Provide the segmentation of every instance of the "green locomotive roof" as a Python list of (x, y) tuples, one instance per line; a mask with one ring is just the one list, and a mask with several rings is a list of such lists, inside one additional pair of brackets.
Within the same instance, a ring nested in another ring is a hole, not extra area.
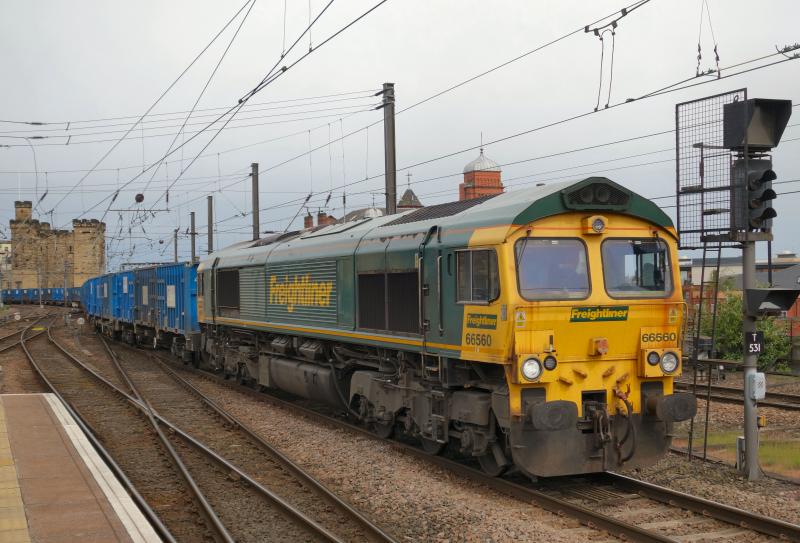
[[(471, 226), (480, 227), (495, 225), (524, 225), (543, 218), (572, 211), (615, 212), (638, 217), (661, 227), (673, 227), (672, 221), (655, 203), (604, 177), (590, 177), (579, 181), (568, 181), (503, 193), (494, 197), (482, 199), (479, 203), (459, 208), (458, 204), (468, 204), (475, 201), (457, 202), (441, 206), (454, 206), (454, 213), (446, 216), (435, 213), (429, 213), (433, 218), (427, 219), (423, 208), (397, 217), (373, 235), (382, 235), (404, 231), (426, 231), (433, 223), (443, 228), (458, 226), (462, 228)], [(422, 221), (408, 221), (415, 214), (419, 214)]]
[(423, 235), (436, 225), (447, 235), (448, 230), (467, 230), (495, 225), (524, 225), (546, 217), (574, 211), (622, 213), (640, 218), (660, 227), (673, 227), (672, 221), (655, 203), (604, 177), (590, 177), (579, 181), (568, 181), (503, 193), (493, 197), (431, 206), (394, 215), (371, 218), (304, 231), (255, 242), (243, 242), (221, 250), (211, 255), (200, 264), (200, 271), (209, 267), (215, 258), (220, 258), (219, 267), (231, 267), (253, 265), (276, 261), (340, 255), (356, 249), (363, 242), (376, 239), (414, 237)]

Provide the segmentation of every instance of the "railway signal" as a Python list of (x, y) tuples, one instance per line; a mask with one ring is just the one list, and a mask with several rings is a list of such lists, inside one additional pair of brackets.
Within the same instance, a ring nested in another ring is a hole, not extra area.
[(741, 200), (741, 224), (736, 224), (740, 229), (767, 232), (771, 231), (772, 221), (778, 214), (772, 206), (772, 202), (777, 196), (772, 187), (772, 182), (778, 178), (772, 168), (771, 160), (763, 159), (748, 160), (735, 163), (733, 172), (734, 186), (738, 187), (739, 197), (733, 200)]
[(734, 101), (723, 106), (723, 146), (732, 152), (730, 226), (729, 240), (739, 242), (742, 248), (743, 316), (743, 330), (746, 347), (743, 357), (743, 364), (745, 388), (744, 393), (744, 471), (750, 480), (761, 479), (761, 472), (758, 459), (758, 416), (757, 403), (763, 396), (763, 375), (757, 372), (758, 355), (763, 351), (763, 341), (756, 330), (756, 318), (767, 315), (773, 315), (786, 310), (796, 301), (800, 290), (790, 289), (756, 288), (755, 273), (755, 242), (772, 240), (772, 220), (778, 216), (771, 203), (777, 196), (771, 185), (777, 176), (773, 169), (769, 151), (778, 145), (792, 110), (791, 100), (748, 99)]

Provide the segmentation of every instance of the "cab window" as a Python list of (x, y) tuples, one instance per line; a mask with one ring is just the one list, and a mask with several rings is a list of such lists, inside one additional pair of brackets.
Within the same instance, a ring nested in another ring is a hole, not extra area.
[(590, 291), (586, 247), (580, 239), (566, 238), (522, 238), (516, 242), (516, 252), (519, 290), (522, 297), (527, 300), (566, 300), (588, 298)]
[(673, 291), (668, 246), (663, 240), (655, 238), (644, 239), (606, 239), (602, 245), (602, 253), (605, 288), (609, 296), (617, 298), (666, 297)]
[(499, 297), (499, 279), (497, 257), (494, 250), (466, 250), (457, 252), (456, 270), (457, 274), (457, 301), (464, 303), (487, 303)]

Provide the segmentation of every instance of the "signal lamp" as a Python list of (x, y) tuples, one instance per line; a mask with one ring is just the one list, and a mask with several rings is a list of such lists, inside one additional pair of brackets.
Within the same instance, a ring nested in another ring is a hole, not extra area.
[(753, 158), (735, 161), (732, 171), (733, 184), (732, 191), (732, 227), (738, 230), (757, 230), (768, 232), (771, 228), (771, 220), (777, 216), (777, 212), (772, 208), (772, 201), (778, 196), (772, 187), (773, 181), (777, 179), (777, 175), (771, 167), (771, 161), (767, 159)]
[(557, 365), (557, 361), (555, 357), (551, 355), (550, 355), (545, 358), (543, 365), (544, 364), (545, 369), (551, 371), (555, 369)]
[(658, 365), (661, 360), (659, 353), (655, 351), (652, 351), (648, 353), (647, 358), (647, 362), (652, 366)]

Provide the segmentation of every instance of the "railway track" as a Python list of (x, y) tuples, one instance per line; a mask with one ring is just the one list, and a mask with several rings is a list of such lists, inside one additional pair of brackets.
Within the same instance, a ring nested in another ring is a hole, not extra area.
[[(48, 315), (44, 315), (22, 321), (12, 321), (14, 326), (17, 328), (12, 332), (4, 334), (0, 336), (0, 352), (4, 352), (20, 344), (21, 342), (21, 335), (30, 328), (34, 326)], [(38, 335), (44, 332), (44, 326), (41, 330), (37, 330), (35, 335)], [(19, 322), (24, 323), (20, 326)]]
[(236, 469), (242, 477), (257, 484), (250, 485), (269, 495), (288, 513), (287, 526), (278, 526), (281, 516), (273, 514), (270, 522), (273, 530), (280, 530), (290, 535), (286, 539), (304, 539), (291, 534), (292, 526), (300, 521), (306, 525), (306, 531), (330, 541), (394, 541), (386, 533), (271, 446), (246, 426), (221, 408), (157, 359), (137, 350), (124, 347), (111, 347), (106, 344), (110, 356), (118, 365), (123, 377), (169, 428), (182, 430), (175, 433), (184, 441), (193, 445), (195, 449), (209, 449), (217, 455), (216, 460), (228, 469)]
[[(302, 486), (284, 475), (283, 479), (271, 481), (272, 485), (280, 486), (280, 494), (261, 483), (270, 474), (258, 472), (259, 480), (230, 461), (229, 457), (242, 458), (239, 448), (248, 449), (247, 454), (267, 457), (265, 448), (255, 449), (254, 443), (247, 444), (246, 427), (236, 425), (235, 419), (201, 404), (199, 399), (176, 383), (157, 362), (150, 360), (139, 351), (134, 351), (136, 360), (126, 355), (119, 357), (109, 348), (107, 357), (92, 357), (91, 363), (85, 364), (70, 355), (74, 365), (103, 384), (109, 392), (125, 399), (150, 419), (152, 428), (166, 440), (166, 447), (172, 450), (183, 465), (185, 472), (218, 520), (223, 533), (215, 538), (224, 541), (394, 541), (353, 510), (351, 514), (344, 510), (347, 506), (336, 508), (331, 502), (336, 496), (305, 496), (317, 502), (303, 510), (284, 497), (286, 488)], [(196, 409), (205, 413), (205, 418), (197, 413), (181, 418), (182, 428), (164, 415), (166, 411), (177, 416)], [(322, 516), (327, 513), (327, 525), (335, 525), (335, 531), (317, 522), (317, 513)], [(251, 457), (252, 464), (248, 468), (261, 468), (266, 460)], [(179, 404), (191, 400), (191, 409), (178, 409)], [(204, 438), (214, 440), (217, 450), (205, 443)], [(167, 387), (167, 383), (175, 383), (171, 396)], [(96, 336), (88, 336), (84, 341), (97, 341)], [(346, 515), (351, 515), (349, 528)], [(166, 404), (172, 401), (172, 411)], [(147, 379), (155, 375), (155, 381)]]
[(195, 504), (193, 496), (174, 465), (170, 462), (154, 431), (138, 409), (125, 399), (115, 395), (101, 382), (75, 365), (70, 355), (57, 347), (45, 333), (31, 339), (23, 334), (22, 348), (30, 363), (50, 390), (59, 396), (127, 488), (164, 540), (169, 541), (183, 540), (212, 541), (216, 540), (205, 525), (205, 520)]
[[(759, 406), (776, 408), (788, 410), (800, 411), (800, 395), (771, 392), (767, 392), (765, 399), (758, 401)], [(743, 390), (739, 388), (729, 387), (717, 385), (710, 385), (710, 398), (715, 401), (730, 403), (743, 404)], [(696, 394), (698, 398), (704, 399), (708, 397), (709, 384), (698, 384)], [(691, 391), (692, 387), (691, 383), (681, 382), (675, 382), (675, 388), (682, 391)]]
[[(0, 337), (0, 353), (2, 362), (0, 368), (0, 393), (11, 393), (47, 391), (47, 387), (27, 361), (22, 350), (21, 338), (23, 334), (31, 332), (27, 339), (31, 339), (44, 333), (44, 329), (37, 326), (46, 316), (44, 315), (30, 320), (13, 332)], [(19, 326), (16, 321), (14, 326)], [(20, 353), (14, 353), (18, 349)]]
[[(710, 540), (741, 541), (769, 541), (775, 538), (790, 541), (800, 541), (800, 526), (704, 499), (613, 473), (589, 477), (560, 478), (539, 483), (532, 483), (524, 478), (493, 478), (462, 462), (441, 456), (432, 456), (409, 444), (391, 441), (392, 446), (459, 475), (522, 501), (532, 503), (557, 514), (573, 518), (588, 527), (603, 530), (616, 537), (631, 541), (647, 542), (703, 541)], [(316, 409), (268, 394), (261, 393), (193, 368), (172, 366), (179, 372), (185, 371), (243, 393), (257, 400), (298, 412), (312, 419), (378, 438), (363, 428), (326, 413), (324, 409)]]

